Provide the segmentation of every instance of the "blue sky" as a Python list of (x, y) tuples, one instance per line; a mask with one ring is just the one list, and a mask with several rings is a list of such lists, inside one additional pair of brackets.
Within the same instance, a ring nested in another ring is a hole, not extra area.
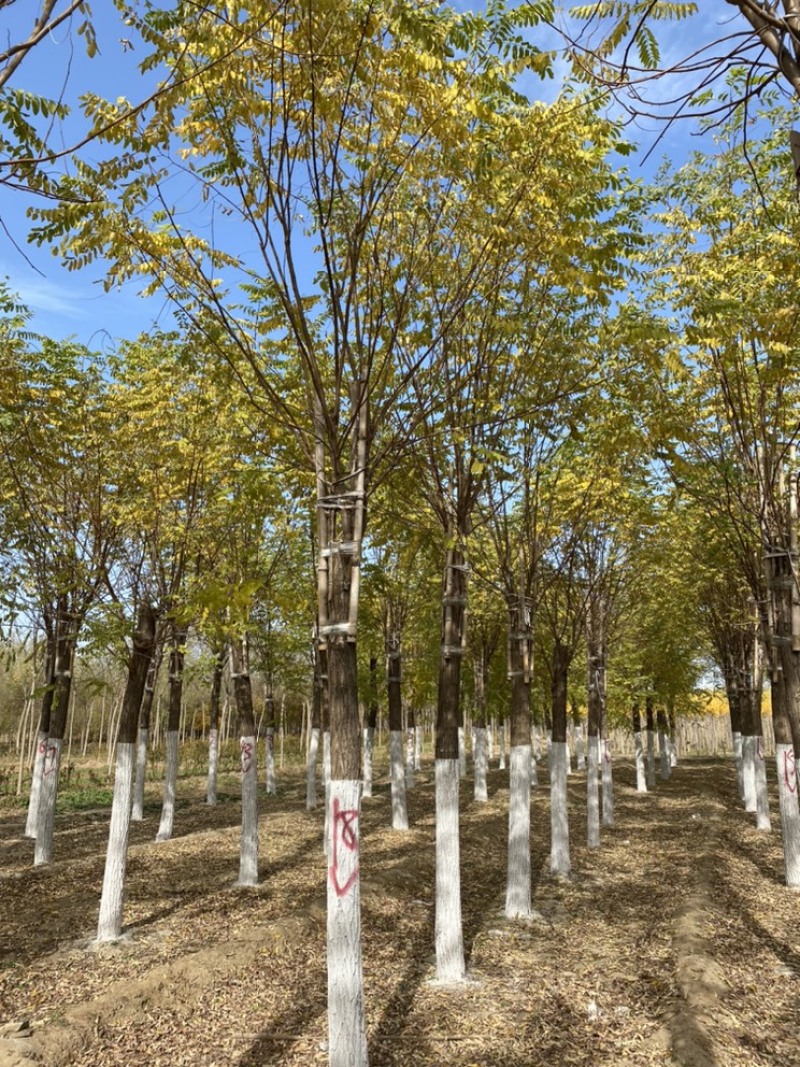
[[(140, 299), (135, 283), (107, 294), (101, 286), (102, 264), (77, 272), (67, 272), (49, 250), (27, 245), (28, 221), (25, 214), (29, 201), (23, 193), (0, 186), (0, 221), (6, 233), (0, 244), (0, 277), (8, 276), (11, 287), (34, 312), (34, 328), (55, 337), (73, 336), (95, 348), (112, 349), (117, 338), (134, 336), (157, 320), (162, 328), (172, 325), (171, 308), (163, 298)], [(136, 71), (137, 55), (122, 42), (125, 31), (117, 11), (108, 0), (92, 5), (100, 52), (92, 61), (86, 57), (83, 40), (75, 33), (79, 20), (59, 28), (22, 63), (10, 85), (65, 100), (72, 105), (80, 94), (90, 89), (113, 99), (122, 95), (135, 102), (145, 97), (153, 86)], [(700, 14), (683, 24), (659, 26), (663, 59), (669, 65), (702, 42), (720, 37), (744, 21), (731, 5), (702, 3)], [(644, 166), (641, 161), (662, 128), (657, 121), (640, 121), (629, 133), (642, 147), (626, 164), (632, 173), (650, 177), (665, 155), (676, 163), (699, 145), (689, 123), (678, 122), (669, 129)], [(28, 31), (33, 3), (24, 0), (3, 11), (0, 29), (3, 39), (19, 39)], [(677, 95), (688, 86), (677, 76), (651, 88), (655, 93)], [(553, 47), (554, 35), (544, 27), (532, 31), (542, 48)], [(63, 130), (64, 147), (83, 130), (78, 117)], [(555, 80), (543, 86), (543, 95), (557, 92), (564, 65), (558, 65)], [(458, 7), (469, 6), (460, 0)]]

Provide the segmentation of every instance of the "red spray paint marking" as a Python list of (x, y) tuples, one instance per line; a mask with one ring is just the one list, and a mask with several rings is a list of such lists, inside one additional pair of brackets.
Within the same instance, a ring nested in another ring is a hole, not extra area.
[(240, 739), (242, 773), (247, 773), (250, 769), (252, 765), (253, 751), (254, 745), (244, 738)]
[(756, 758), (762, 760), (764, 759), (764, 754), (762, 742), (762, 738), (758, 737), (756, 747)]
[(332, 862), (329, 871), (331, 882), (338, 897), (342, 897), (350, 890), (357, 880), (359, 875), (359, 868), (357, 864), (343, 885), (339, 880), (339, 849), (340, 845), (352, 852), (358, 852), (358, 840), (357, 831), (358, 809), (350, 809), (340, 810), (339, 799), (335, 797), (333, 801), (333, 820), (332, 831), (333, 835), (332, 856)]
[(43, 774), (46, 776), (50, 776), (55, 772), (57, 748), (55, 745), (45, 745), (44, 752), (44, 759)]
[(797, 792), (797, 781), (795, 757), (793, 750), (788, 750), (784, 752), (784, 780), (787, 790), (791, 793)]

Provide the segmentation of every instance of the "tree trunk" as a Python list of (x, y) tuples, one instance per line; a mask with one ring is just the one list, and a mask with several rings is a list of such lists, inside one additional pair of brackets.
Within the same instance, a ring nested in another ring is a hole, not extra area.
[(387, 687), (389, 731), (392, 825), (394, 830), (408, 831), (408, 823), (405, 778), (405, 772), (403, 764), (402, 699), (401, 687), (402, 681), (402, 657), (399, 635), (389, 634), (387, 638)]
[(156, 639), (150, 660), (140, 707), (137, 740), (135, 777), (131, 817), (132, 821), (143, 821), (143, 809), (148, 750), (150, 717), (161, 659), (160, 642)]
[(265, 697), (265, 734), (266, 738), (265, 755), (265, 769), (266, 791), (267, 795), (277, 795), (274, 747), (275, 723), (275, 704), (271, 672), (268, 672), (267, 687)]
[(248, 642), (246, 637), (231, 639), (231, 675), (239, 720), (240, 746), (240, 757), (242, 776), (242, 816), (240, 846), (240, 862), (238, 886), (254, 886), (258, 884), (258, 790), (256, 729), (249, 664)]
[(735, 669), (731, 661), (726, 665), (725, 676), (725, 682), (730, 714), (732, 738), (735, 762), (738, 795), (743, 804), (745, 800), (742, 719), (738, 687), (735, 681)]
[(588, 678), (588, 724), (587, 815), (587, 847), (591, 849), (600, 848), (600, 802), (599, 787), (600, 765), (600, 735), (601, 705), (600, 682), (601, 661), (597, 635), (591, 630), (587, 636)]
[(466, 567), (461, 550), (450, 547), (446, 557), (442, 620), (442, 646), (439, 669), (436, 735), (436, 883), (435, 929), (437, 976), (440, 981), (451, 982), (463, 980), (465, 974), (461, 906), (459, 819), (459, 716), (461, 671), (464, 637), (464, 618), (467, 598)]
[(798, 782), (790, 719), (788, 712), (786, 688), (783, 681), (783, 672), (776, 672), (773, 677), (771, 690), (772, 716), (776, 742), (775, 751), (786, 882), (787, 887), (800, 888), (800, 808), (798, 804)]
[(508, 918), (528, 917), (531, 910), (530, 804), (532, 760), (531, 739), (530, 691), (532, 672), (532, 642), (530, 608), (529, 603), (517, 599), (509, 605), (509, 673), (511, 685), (511, 752), (510, 765), (507, 883), (505, 913)]
[(373, 797), (373, 765), (374, 737), (378, 714), (377, 681), (377, 657), (370, 657), (369, 702), (367, 717), (363, 730), (363, 797)]
[(74, 621), (64, 618), (62, 613), (56, 652), (53, 702), (51, 706), (48, 736), (42, 767), (42, 782), (37, 811), (36, 836), (34, 859), (34, 866), (46, 865), (52, 859), (56, 801), (62, 748), (72, 687), (72, 670), (78, 628)]
[(217, 784), (219, 753), (219, 728), (221, 691), (226, 652), (224, 644), (216, 658), (213, 671), (209, 707), (208, 764), (207, 794), (206, 801), (208, 805), (217, 805)]
[(486, 680), (488, 668), (485, 646), (481, 646), (479, 655), (475, 657), (473, 668), (474, 682), (475, 720), (474, 769), (474, 799), (478, 802), (488, 802), (487, 780), (488, 764), (488, 744), (486, 724)]
[(647, 789), (644, 752), (642, 739), (641, 724), (641, 716), (639, 704), (635, 702), (632, 714), (634, 738), (635, 764), (636, 770), (636, 788), (638, 793), (646, 793)]
[(48, 748), (48, 741), (55, 688), (56, 642), (55, 634), (48, 638), (45, 656), (44, 671), (45, 690), (42, 696), (35, 758), (32, 777), (25, 832), (25, 836), (32, 839), (36, 838), (39, 805), (42, 787), (44, 763)]
[(567, 719), (567, 685), (571, 651), (557, 639), (553, 649), (552, 672), (552, 739), (550, 755), (551, 759), (551, 874), (564, 878), (569, 875), (571, 868), (570, 858), (567, 798), (567, 766), (566, 743)]
[(647, 744), (647, 765), (646, 784), (648, 789), (654, 789), (656, 784), (655, 769), (655, 753), (654, 748), (655, 721), (653, 699), (649, 694), (646, 699), (646, 722)]
[(118, 940), (122, 933), (123, 906), (127, 851), (131, 818), (132, 794), (138, 721), (155, 642), (155, 613), (150, 603), (143, 603), (139, 610), (120, 717), (118, 733), (114, 789), (106, 860), (100, 905), (97, 935), (98, 942)]
[(668, 730), (666, 712), (663, 708), (659, 708), (657, 712), (657, 725), (660, 767), (659, 773), (662, 780), (668, 780), (671, 776), (671, 763), (667, 746), (667, 732)]
[(170, 657), (169, 684), (169, 702), (166, 741), (166, 760), (162, 809), (159, 828), (155, 840), (161, 842), (171, 839), (173, 830), (178, 773), (178, 761), (179, 735), (181, 720), (186, 631), (174, 629)]

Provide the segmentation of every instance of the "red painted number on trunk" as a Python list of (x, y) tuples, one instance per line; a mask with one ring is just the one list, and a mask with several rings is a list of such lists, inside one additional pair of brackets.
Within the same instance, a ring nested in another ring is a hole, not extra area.
[(253, 751), (253, 744), (248, 741), (243, 737), (240, 742), (241, 754), (241, 760), (242, 772), (246, 774), (252, 765)]
[(794, 751), (784, 751), (784, 780), (787, 790), (792, 793), (795, 793), (797, 789), (797, 784), (796, 765)]

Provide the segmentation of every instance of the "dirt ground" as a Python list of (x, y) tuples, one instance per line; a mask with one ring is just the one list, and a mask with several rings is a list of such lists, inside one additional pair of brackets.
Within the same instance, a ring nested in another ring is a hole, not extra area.
[[(364, 968), (371, 1067), (667, 1067), (795, 1067), (800, 1064), (800, 896), (784, 888), (775, 785), (771, 778), (773, 832), (759, 833), (736, 799), (733, 767), (725, 761), (686, 760), (650, 795), (636, 795), (631, 764), (615, 764), (616, 826), (603, 832), (600, 851), (585, 848), (585, 776), (570, 777), (571, 881), (554, 881), (549, 874), (549, 802), (546, 784), (535, 789), (531, 804), (535, 919), (511, 924), (502, 917), (506, 860), (507, 771), (491, 770), (489, 803), (474, 803), (471, 779), (461, 782), (463, 912), (470, 981), (449, 990), (433, 985), (433, 781), (429, 764), (409, 797), (410, 832), (391, 832), (387, 779), (377, 780), (375, 798), (364, 800), (361, 829)], [(239, 802), (232, 789), (213, 809), (204, 804), (201, 781), (183, 785), (172, 842), (154, 843), (160, 802), (154, 785), (142, 824), (133, 824), (126, 906), (127, 938), (116, 946), (93, 947), (106, 844), (108, 811), (96, 810), (58, 816), (54, 863), (34, 871), (22, 813), (0, 813), (0, 1022), (0, 1067), (30, 1065), (89, 1067), (296, 1067), (326, 1062), (325, 887), (321, 808), (306, 813), (301, 773), (285, 772), (279, 798), (262, 798), (260, 846), (262, 883), (258, 889), (237, 889)]]

